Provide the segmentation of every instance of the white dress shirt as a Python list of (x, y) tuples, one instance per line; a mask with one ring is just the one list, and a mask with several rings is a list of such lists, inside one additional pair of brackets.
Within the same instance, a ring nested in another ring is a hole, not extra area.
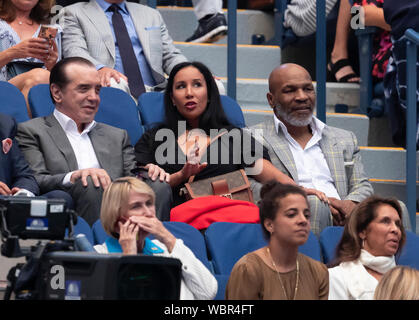
[[(96, 123), (94, 120), (84, 129), (82, 133), (79, 133), (77, 127), (76, 123), (71, 118), (66, 115), (55, 109), (53, 113), (55, 117), (63, 129), (71, 145), (75, 155), (78, 165), (78, 169), (97, 168), (101, 168), (99, 163), (89, 136), (89, 132), (95, 127)], [(67, 186), (71, 185), (70, 178), (73, 172), (67, 173), (63, 180), (63, 185)]]
[(304, 187), (316, 189), (325, 193), (329, 197), (333, 197), (340, 200), (340, 198), (337, 191), (328, 165), (320, 146), (320, 142), (325, 124), (313, 116), (313, 119), (310, 125), (313, 135), (303, 150), (302, 146), (289, 134), (285, 125), (275, 116), (274, 117), (276, 132), (279, 133), (279, 129), (281, 129), (289, 144), (290, 149), (292, 153), (298, 174), (298, 184)]

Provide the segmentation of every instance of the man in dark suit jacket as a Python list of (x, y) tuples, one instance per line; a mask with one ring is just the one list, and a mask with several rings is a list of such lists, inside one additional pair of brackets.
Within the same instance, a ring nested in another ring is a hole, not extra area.
[(0, 154), (0, 195), (8, 196), (18, 193), (29, 192), (29, 195), (39, 195), (39, 188), (37, 183), (28, 164), (22, 154), (19, 148), (15, 137), (17, 130), (16, 121), (10, 116), (0, 113), (0, 141), (2, 144)]
[[(75, 57), (64, 59), (57, 63), (51, 71), (50, 80), (50, 92), (56, 108), (50, 116), (38, 118), (19, 124), (17, 138), (24, 156), (29, 163), (42, 192), (47, 192), (53, 189), (60, 189), (69, 192), (75, 203), (75, 209), (78, 215), (82, 217), (91, 225), (100, 217), (100, 211), (103, 190), (116, 178), (132, 175), (131, 171), (135, 165), (134, 151), (126, 131), (118, 128), (93, 121), (100, 103), (99, 91), (101, 87), (99, 73), (91, 62), (83, 58)], [(154, 179), (159, 175), (162, 182), (166, 177), (166, 173), (156, 166), (147, 168), (149, 173)], [(163, 186), (169, 192), (170, 186)]]

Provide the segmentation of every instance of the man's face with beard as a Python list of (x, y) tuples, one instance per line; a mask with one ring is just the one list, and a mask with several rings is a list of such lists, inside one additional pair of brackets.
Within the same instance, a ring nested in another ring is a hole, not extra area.
[(269, 79), (269, 85), (270, 91), (267, 95), (268, 102), (273, 109), (275, 114), (286, 126), (290, 125), (299, 127), (306, 126), (311, 122), (316, 99), (314, 89), (311, 78), (307, 71), (303, 68), (293, 64), (281, 66), (273, 71)]

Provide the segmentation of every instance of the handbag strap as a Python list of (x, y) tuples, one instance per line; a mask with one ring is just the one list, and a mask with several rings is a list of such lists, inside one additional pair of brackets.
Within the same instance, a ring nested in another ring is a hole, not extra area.
[[(208, 143), (207, 148), (215, 141), (225, 134), (229, 132), (226, 130), (220, 133), (215, 137)], [(190, 183), (194, 181), (195, 175), (191, 176), (190, 176), (188, 180), (188, 183)]]

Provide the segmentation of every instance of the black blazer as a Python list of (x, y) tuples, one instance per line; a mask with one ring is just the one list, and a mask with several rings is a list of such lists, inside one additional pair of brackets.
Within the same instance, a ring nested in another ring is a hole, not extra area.
[[(37, 195), (39, 194), (39, 188), (30, 168), (19, 148), (18, 143), (15, 137), (17, 130), (16, 120), (7, 115), (0, 113), (0, 181), (6, 184), (11, 189), (14, 187), (23, 188)], [(12, 139), (13, 143), (10, 150), (6, 155), (3, 151), (3, 140), (7, 138)]]

